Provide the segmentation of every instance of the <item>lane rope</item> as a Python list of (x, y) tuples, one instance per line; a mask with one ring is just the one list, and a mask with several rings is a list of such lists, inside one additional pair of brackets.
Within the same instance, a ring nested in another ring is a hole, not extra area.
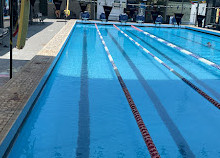
[(165, 67), (174, 74), (178, 77), (183, 81), (197, 92), (211, 103), (219, 109), (220, 109), (220, 103), (219, 103), (214, 99), (207, 94), (203, 91), (200, 89), (195, 85), (182, 76), (177, 72), (166, 64), (160, 59), (153, 54), (137, 42), (134, 40), (128, 35), (121, 30), (115, 25), (113, 25), (114, 27), (126, 37), (136, 45), (141, 48), (144, 52), (148, 54), (152, 57), (158, 62)]
[(115, 64), (113, 59), (105, 42), (96, 24), (95, 25), (95, 26), (97, 30), (99, 36), (106, 52), (109, 60), (111, 63), (118, 79), (123, 90), (127, 100), (131, 109), (137, 124), (144, 140), (150, 154), (152, 158), (160, 158), (159, 152), (157, 150), (155, 144), (154, 144), (152, 139), (148, 131), (136, 106), (125, 84), (120, 74), (118, 69)]
[(195, 156), (193, 152), (185, 139), (176, 125), (170, 117), (167, 111), (157, 95), (149, 84), (148, 81), (146, 81), (143, 75), (136, 66), (128, 55), (119, 43), (120, 42), (116, 40), (110, 32), (106, 29), (107, 32), (109, 36), (122, 54), (132, 70), (135, 74), (138, 80), (141, 84), (152, 102), (156, 110), (164, 124), (168, 130), (175, 143), (177, 146), (180, 153), (183, 157), (186, 157), (195, 158)]
[(199, 79), (197, 76), (190, 72), (186, 69), (180, 64), (176, 62), (169, 57), (165, 54), (163, 53), (158, 49), (153, 46), (149, 43), (144, 40), (135, 34), (128, 30), (127, 30), (129, 33), (136, 37), (150, 47), (161, 55), (166, 59), (176, 66), (189, 76), (194, 80), (200, 85), (210, 92), (214, 97), (215, 95), (215, 98), (220, 98), (220, 93), (219, 93), (208, 85), (202, 81), (200, 80)]
[(205, 63), (207, 65), (211, 66), (220, 70), (220, 66), (213, 62), (204, 58), (200, 57), (200, 56), (193, 53), (189, 51), (175, 45), (169, 42), (157, 37), (156, 36), (151, 34), (136, 27), (132, 25), (130, 26), (135, 29), (140, 32), (141, 32), (149, 37), (154, 39), (166, 45), (167, 46), (177, 50), (180, 51), (180, 52), (192, 57), (203, 63)]
[(220, 51), (220, 49), (215, 48), (211, 46), (210, 48), (207, 44), (204, 44), (196, 41), (193, 39), (191, 39), (178, 35), (177, 34), (166, 31), (162, 31), (165, 32), (168, 34), (171, 34), (172, 35), (183, 39), (188, 41), (192, 41), (194, 43), (198, 44), (202, 46), (207, 47), (210, 49), (217, 50), (215, 51)]

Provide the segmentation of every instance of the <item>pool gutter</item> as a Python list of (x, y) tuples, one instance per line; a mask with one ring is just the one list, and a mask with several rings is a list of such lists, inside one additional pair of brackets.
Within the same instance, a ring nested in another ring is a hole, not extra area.
[(111, 25), (116, 24), (114, 25), (130, 26), (132, 25), (142, 27), (154, 27), (169, 28), (185, 28), (185, 26), (181, 25), (180, 26), (171, 24), (159, 24), (147, 23), (143, 23), (129, 22), (123, 23), (116, 21), (111, 21), (105, 22), (93, 20), (86, 21), (84, 20), (77, 20), (77, 23), (90, 24), (95, 24), (93, 23), (104, 25)]
[(216, 36), (220, 37), (220, 31), (213, 30), (205, 28), (198, 27), (192, 26), (185, 26), (185, 28), (191, 30), (204, 33)]
[(25, 65), (19, 73), (18, 73), (10, 80), (0, 89), (0, 157), (3, 157), (8, 148), (11, 144), (28, 113), (32, 107), (33, 104), (39, 94), (52, 71), (62, 52), (71, 34), (76, 23), (76, 20), (70, 20), (51, 40), (34, 58)]
[(190, 25), (179, 25), (181, 26), (170, 24), (159, 24), (147, 23), (143, 23), (129, 22), (123, 23), (116, 21), (111, 21), (105, 22), (94, 20), (77, 20), (77, 23), (88, 24), (93, 24), (97, 23), (95, 24), (106, 25), (111, 25), (115, 24), (116, 25), (127, 26), (131, 26), (131, 25), (139, 27), (150, 27), (167, 28), (176, 28), (187, 29), (191, 30), (208, 34), (216, 36), (219, 36), (220, 38), (220, 32), (215, 30), (212, 30), (205, 28), (198, 27)]

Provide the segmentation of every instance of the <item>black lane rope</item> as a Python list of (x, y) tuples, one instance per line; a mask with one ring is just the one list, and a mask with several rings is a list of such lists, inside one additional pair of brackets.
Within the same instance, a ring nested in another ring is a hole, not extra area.
[[(179, 35), (177, 35), (173, 33), (171, 33), (167, 31), (162, 31), (167, 33), (175, 36), (186, 40), (191, 41), (198, 44), (209, 48), (217, 51), (220, 51), (220, 49), (217, 49), (211, 46), (210, 48), (208, 45), (206, 45), (201, 43), (194, 40), (189, 39), (185, 37), (183, 37)], [(159, 37), (159, 36), (158, 35), (158, 37)]]
[(81, 74), (80, 98), (79, 105), (78, 133), (77, 147), (76, 152), (76, 157), (79, 158), (89, 158), (90, 148), (89, 149), (90, 143), (90, 123), (89, 106), (88, 87), (88, 68), (87, 49), (87, 39), (86, 30), (84, 30), (83, 43), (82, 59)]
[(182, 66), (163, 53), (161, 51), (154, 47), (150, 44), (130, 31), (128, 30), (127, 30), (128, 32), (140, 40), (147, 45), (153, 49), (161, 55), (172, 63), (179, 68), (184, 72), (187, 74), (199, 84), (209, 91), (211, 94), (217, 98), (220, 98), (220, 94), (210, 87), (205, 83), (200, 80), (193, 74), (187, 70)]
[(95, 23), (96, 28), (102, 43), (106, 52), (115, 72), (121, 86), (128, 102), (133, 114), (140, 131), (147, 147), (150, 154), (152, 158), (160, 158), (159, 152), (158, 152), (156, 147), (148, 131), (136, 106), (125, 84), (120, 74), (118, 69), (115, 64), (113, 59), (109, 51), (101, 34), (96, 24)]
[(127, 61), (129, 65), (130, 66), (137, 77), (139, 81), (142, 85), (144, 89), (150, 98), (161, 119), (164, 123), (177, 146), (179, 150), (179, 151), (183, 157), (191, 157), (191, 158), (195, 157), (194, 153), (191, 150), (188, 144), (182, 135), (178, 128), (170, 117), (168, 113), (161, 102), (160, 101), (160, 100), (153, 90), (144, 78), (140, 71), (138, 69), (124, 50), (113, 36), (112, 34), (107, 31), (109, 36), (118, 48), (124, 57)]
[(207, 94), (192, 83), (186, 79), (178, 73), (173, 69), (166, 64), (160, 59), (150, 52), (145, 48), (137, 42), (134, 40), (129, 36), (121, 30), (115, 25), (112, 25), (126, 37), (136, 45), (141, 48), (144, 52), (148, 54), (152, 57), (158, 62), (166, 68), (171, 72), (181, 79), (184, 82), (188, 85), (198, 93), (211, 103), (219, 109), (220, 109), (220, 103), (219, 103), (214, 99)]

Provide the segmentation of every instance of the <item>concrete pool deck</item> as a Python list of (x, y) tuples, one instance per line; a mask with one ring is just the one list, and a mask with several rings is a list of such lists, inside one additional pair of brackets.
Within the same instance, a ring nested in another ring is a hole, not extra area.
[[(13, 38), (13, 74), (14, 75), (29, 61), (50, 41), (59, 31), (59, 30), (65, 26), (65, 24), (64, 20), (60, 19), (46, 19), (45, 18), (44, 23), (33, 23), (33, 25), (29, 25), (27, 37), (27, 40), (24, 48), (20, 50), (19, 50), (15, 48), (16, 44), (16, 38), (17, 37)], [(10, 56), (9, 51), (9, 35), (6, 39), (5, 37), (3, 44), (0, 45), (0, 89), (9, 79), (9, 62)], [(8, 47), (4, 47), (4, 45), (8, 46)]]
[[(52, 69), (51, 65), (55, 65), (57, 59), (56, 57), (60, 55), (60, 52), (65, 44), (66, 39), (68, 38), (71, 31), (73, 27), (76, 23), (76, 20), (71, 20), (66, 23), (62, 20), (58, 20), (61, 22), (53, 25), (53, 26), (57, 31), (48, 31), (52, 28), (49, 28), (43, 32), (33, 40), (34, 36), (30, 38), (30, 40), (26, 45), (26, 51), (25, 49), (18, 53), (14, 55), (14, 59), (16, 58), (21, 61), (25, 59), (24, 63), (18, 73), (14, 75), (12, 79), (2, 86), (0, 90), (0, 157), (2, 157), (9, 146), (11, 141), (14, 137), (27, 114), (36, 98), (41, 90), (48, 76)], [(1, 55), (0, 60), (4, 58), (8, 59), (9, 57), (7, 51), (5, 54)], [(39, 40), (44, 35), (47, 40)], [(61, 29), (59, 33), (56, 32)]]
[(32, 60), (25, 64), (19, 72), (0, 89), (0, 149), (0, 157), (2, 157), (10, 144), (20, 126), (27, 114), (40, 91), (49, 74), (52, 69), (51, 65), (55, 65), (57, 58), (55, 57), (59, 56), (60, 51), (65, 43), (67, 38), (68, 38), (71, 31), (76, 22), (75, 20), (70, 20), (52, 39), (52, 40), (43, 47), (38, 54), (33, 57)]

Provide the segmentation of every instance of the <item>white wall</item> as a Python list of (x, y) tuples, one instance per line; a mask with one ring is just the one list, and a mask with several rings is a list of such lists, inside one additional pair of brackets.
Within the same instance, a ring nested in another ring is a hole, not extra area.
[[(97, 3), (97, 18), (98, 20), (100, 18), (100, 14), (104, 12), (103, 6), (105, 5), (109, 6), (113, 6), (112, 10), (109, 16), (109, 20), (119, 20), (119, 16), (122, 12), (123, 13), (125, 7), (126, 9), (126, 6), (127, 0), (98, 0)], [(116, 3), (120, 3), (121, 4), (116, 4)]]

